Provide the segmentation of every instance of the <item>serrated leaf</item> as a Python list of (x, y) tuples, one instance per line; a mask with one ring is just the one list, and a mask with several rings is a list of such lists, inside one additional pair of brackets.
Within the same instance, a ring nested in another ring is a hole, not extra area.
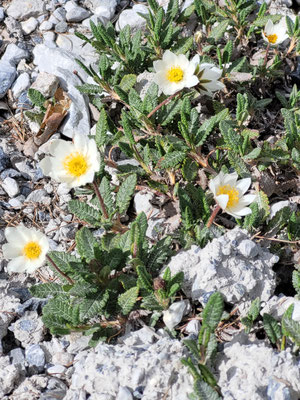
[(142, 308), (152, 311), (162, 311), (163, 309), (163, 308), (158, 302), (154, 294), (150, 294), (150, 295), (143, 297), (143, 299), (141, 305)]
[(137, 300), (138, 295), (139, 291), (139, 287), (132, 287), (132, 288), (123, 293), (124, 294), (119, 295), (118, 299), (118, 303), (121, 308), (121, 310), (124, 315), (128, 315), (133, 308)]
[(80, 313), (80, 320), (84, 322), (85, 321), (87, 321), (92, 318), (100, 315), (105, 307), (109, 299), (109, 291), (107, 290), (105, 291), (100, 293), (93, 298), (86, 298), (81, 300), (80, 305), (79, 311)]
[(65, 292), (62, 285), (55, 283), (43, 283), (45, 284), (41, 284), (33, 286), (29, 288), (30, 293), (35, 297), (41, 298), (45, 298), (49, 296), (49, 295), (54, 296), (61, 294), (64, 294)]
[(120, 214), (124, 213), (127, 209), (133, 194), (134, 193), (137, 182), (137, 177), (134, 173), (133, 175), (128, 176), (119, 188), (116, 198), (116, 206), (119, 211)]
[(166, 168), (166, 169), (175, 167), (185, 159), (186, 153), (182, 151), (175, 151), (171, 153), (168, 153), (164, 156), (162, 160), (160, 160), (157, 166), (157, 167), (161, 169)]
[(108, 126), (107, 119), (107, 115), (104, 109), (102, 109), (100, 113), (99, 119), (96, 125), (96, 131), (95, 140), (98, 146), (102, 146), (105, 144), (107, 144), (107, 140), (108, 136), (107, 133), (109, 129)]
[(230, 21), (227, 19), (226, 19), (222, 21), (213, 29), (212, 29), (208, 37), (213, 39), (216, 41), (217, 41), (223, 37), (225, 32), (226, 31)]
[(198, 345), (196, 341), (191, 339), (187, 339), (183, 340), (184, 343), (188, 348), (195, 358), (196, 360), (200, 360), (200, 351), (198, 347)]
[(136, 267), (136, 269), (138, 276), (138, 287), (142, 288), (146, 290), (151, 293), (153, 292), (152, 278), (150, 274), (147, 271), (144, 265), (140, 265)]
[(210, 296), (208, 301), (203, 311), (203, 325), (207, 326), (213, 331), (215, 330), (221, 320), (224, 308), (224, 302), (222, 296), (219, 292), (215, 292)]
[(248, 310), (247, 316), (253, 321), (259, 316), (260, 310), (260, 304), (261, 306), (260, 298), (258, 297), (253, 301), (252, 302), (249, 311)]
[(195, 381), (194, 386), (194, 390), (197, 395), (199, 399), (204, 400), (221, 400), (221, 399), (217, 393), (209, 384), (202, 380), (199, 380), (199, 379)]
[(84, 221), (88, 223), (93, 226), (99, 226), (100, 224), (100, 212), (94, 208), (85, 203), (80, 201), (81, 200), (70, 200), (68, 204), (68, 208), (70, 212), (77, 216), (79, 219)]
[(187, 181), (191, 181), (190, 182), (195, 180), (198, 174), (199, 167), (198, 167), (197, 163), (189, 158), (188, 158), (184, 161), (182, 169), (183, 178), (184, 177)]
[(91, 231), (87, 228), (83, 226), (76, 234), (76, 242), (77, 250), (80, 256), (85, 259), (88, 262), (95, 258), (94, 247), (97, 243), (97, 242)]
[(106, 177), (104, 176), (101, 181), (100, 188), (99, 186), (100, 193), (102, 197), (107, 211), (110, 216), (115, 210), (114, 203), (114, 202), (110, 186), (110, 183)]
[(132, 74), (128, 74), (124, 76), (123, 77), (119, 85), (123, 91), (124, 90), (125, 92), (129, 92), (129, 90), (135, 85), (136, 81), (136, 75)]
[(281, 329), (277, 321), (270, 315), (266, 313), (263, 316), (263, 320), (264, 328), (266, 332), (271, 343), (275, 344), (280, 341), (282, 337), (281, 330)]
[(290, 338), (299, 346), (300, 346), (300, 323), (297, 321), (292, 320), (292, 316), (294, 308), (294, 304), (292, 304), (286, 311), (283, 316), (281, 321), (282, 325), (282, 331), (284, 335), (289, 337)]
[(44, 111), (46, 111), (44, 104), (46, 100), (42, 93), (41, 94), (38, 90), (31, 88), (29, 88), (27, 94), (29, 99), (34, 105), (39, 107), (40, 108)]
[(188, 52), (192, 46), (193, 44), (194, 39), (192, 35), (191, 37), (185, 38), (181, 38), (177, 41), (176, 45), (172, 48), (172, 51), (176, 54), (184, 54)]

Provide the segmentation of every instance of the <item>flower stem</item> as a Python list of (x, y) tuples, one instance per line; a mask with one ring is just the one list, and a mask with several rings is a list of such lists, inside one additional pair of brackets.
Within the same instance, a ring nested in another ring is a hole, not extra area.
[(182, 91), (177, 91), (177, 92), (173, 94), (163, 101), (150, 112), (147, 116), (148, 119), (157, 111), (163, 106), (166, 104), (178, 94)]
[(101, 195), (98, 187), (95, 181), (93, 183), (94, 190), (97, 197), (99, 201), (102, 212), (105, 219), (108, 219), (109, 217), (109, 216), (106, 209), (103, 199)]
[(51, 258), (49, 255), (46, 255), (47, 260), (48, 260), (58, 273), (64, 277), (69, 283), (73, 285), (74, 283), (74, 281), (61, 270), (57, 265)]
[(207, 223), (206, 227), (209, 228), (212, 224), (216, 216), (220, 210), (222, 208), (218, 205), (216, 205)]
[(269, 52), (270, 47), (270, 43), (268, 43), (266, 50), (264, 61), (263, 66), (266, 66)]

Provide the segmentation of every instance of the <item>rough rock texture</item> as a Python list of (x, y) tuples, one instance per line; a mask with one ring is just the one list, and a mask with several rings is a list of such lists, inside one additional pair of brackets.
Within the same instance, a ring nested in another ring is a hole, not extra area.
[(17, 309), (21, 301), (12, 295), (11, 297), (7, 291), (5, 282), (0, 282), (0, 355), (2, 352), (1, 340), (7, 333), (7, 329), (11, 322), (15, 317)]
[(288, 351), (284, 351), (278, 352), (265, 343), (257, 340), (254, 342), (250, 342), (246, 334), (241, 333), (231, 342), (224, 345), (224, 353), (219, 353), (217, 357), (217, 369), (219, 373), (219, 378), (218, 382), (225, 400), (260, 400), (264, 399), (277, 400), (298, 400), (300, 391), (300, 376), (299, 361)]
[[(103, 399), (116, 399), (116, 395), (121, 392), (124, 387), (135, 397), (150, 400), (162, 400), (168, 392), (168, 399), (177, 400), (183, 400), (188, 399), (188, 395), (192, 390), (192, 380), (185, 367), (181, 364), (180, 360), (185, 354), (184, 346), (179, 341), (168, 338), (161, 338), (153, 344), (156, 336), (152, 335), (152, 344), (148, 335), (144, 343), (139, 340), (130, 345), (114, 345), (100, 344), (94, 349), (80, 353), (74, 360), (75, 369), (70, 387), (64, 400), (84, 399), (88, 394), (90, 400)], [(144, 337), (140, 334), (139, 338)], [(126, 399), (131, 397), (122, 397)]]
[(43, 340), (45, 329), (44, 325), (41, 318), (39, 317), (37, 312), (33, 311), (26, 311), (23, 317), (17, 320), (9, 329), (13, 331), (15, 338), (21, 342), (23, 347), (25, 347), (31, 344), (38, 343)]
[(253, 300), (259, 296), (262, 301), (267, 301), (271, 296), (275, 288), (275, 275), (271, 267), (278, 261), (278, 257), (257, 245), (249, 239), (245, 231), (235, 228), (219, 238), (215, 239), (202, 249), (196, 246), (192, 246), (190, 250), (181, 252), (172, 258), (169, 264), (172, 274), (183, 271), (185, 278), (183, 285), (183, 289), (187, 296), (206, 304), (209, 296), (212, 292), (218, 291), (222, 293), (228, 302), (233, 303), (242, 301)]
[(23, 20), (24, 20), (30, 17), (36, 17), (44, 13), (45, 9), (45, 2), (40, 0), (13, 0), (6, 11), (8, 15), (16, 19)]
[(16, 366), (11, 364), (8, 356), (2, 356), (4, 357), (0, 357), (0, 398), (2, 399), (4, 395), (9, 394), (7, 393), (11, 392), (14, 387), (15, 382), (18, 380), (19, 376), (19, 370)]

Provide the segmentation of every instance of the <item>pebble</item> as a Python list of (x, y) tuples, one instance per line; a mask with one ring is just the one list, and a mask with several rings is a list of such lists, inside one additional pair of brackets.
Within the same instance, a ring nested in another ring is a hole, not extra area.
[(47, 373), (53, 375), (51, 374), (56, 375), (63, 375), (67, 369), (67, 368), (61, 365), (56, 365), (52, 366), (48, 368), (47, 369)]
[(24, 91), (29, 88), (30, 84), (30, 77), (28, 73), (26, 72), (21, 73), (15, 82), (12, 87), (12, 92), (15, 99), (19, 97), (23, 91)]
[(47, 196), (47, 192), (43, 189), (36, 189), (30, 193), (26, 199), (26, 202), (40, 203), (47, 204), (49, 205), (51, 200), (50, 197)]
[(39, 28), (40, 31), (48, 31), (52, 29), (53, 29), (54, 25), (54, 23), (48, 20), (46, 20), (42, 22)]
[(68, 28), (68, 24), (64, 21), (60, 21), (60, 22), (56, 24), (55, 29), (56, 32), (59, 33), (63, 33), (67, 32)]
[(37, 368), (41, 373), (44, 369), (45, 361), (45, 354), (43, 350), (39, 344), (31, 344), (25, 351), (25, 357), (27, 362), (31, 365), (37, 367)]
[(258, 248), (255, 243), (251, 240), (242, 240), (238, 247), (239, 252), (245, 257), (248, 258), (254, 258), (258, 253)]
[(120, 386), (116, 399), (117, 400), (133, 400), (133, 398), (130, 390), (126, 387)]
[[(65, 8), (67, 11), (66, 16), (66, 20), (69, 22), (80, 22), (90, 16), (90, 12), (87, 10), (81, 7), (73, 5), (74, 4), (70, 1), (71, 2), (66, 3)], [(71, 4), (70, 8), (66, 6), (69, 4)]]
[(170, 331), (173, 330), (174, 327), (180, 323), (189, 306), (189, 301), (187, 300), (181, 300), (183, 301), (176, 302), (171, 305), (168, 310), (164, 311), (163, 314), (163, 320), (165, 324)]
[[(8, 155), (3, 151), (2, 147), (0, 147), (0, 172), (4, 171), (5, 170), (9, 167), (10, 163), (10, 159)], [(2, 173), (1, 175), (1, 179), (4, 179), (5, 177), (5, 176), (3, 177)]]
[(105, 24), (112, 19), (115, 14), (117, 5), (117, 1), (115, 0), (99, 0), (101, 1), (94, 2), (94, 13), (97, 17), (99, 22)]
[(25, 361), (24, 350), (20, 348), (15, 348), (9, 352), (9, 354), (11, 358), (12, 364), (18, 364), (24, 368), (25, 370)]
[(16, 196), (19, 192), (19, 187), (18, 183), (12, 178), (8, 177), (4, 179), (4, 180), (2, 183), (2, 187), (11, 198)]
[(194, 319), (190, 321), (188, 321), (190, 322), (186, 325), (185, 330), (186, 333), (191, 334), (198, 335), (198, 334), (200, 330), (200, 324), (199, 320)]
[(44, 13), (45, 11), (45, 2), (40, 0), (12, 0), (12, 1), (6, 11), (8, 16), (10, 16), (18, 20), (25, 20), (29, 18), (30, 17), (36, 17)]
[(132, 6), (132, 9), (129, 9), (122, 11), (116, 24), (116, 28), (118, 32), (119, 31), (123, 29), (126, 25), (130, 26), (132, 31), (138, 30), (139, 29), (143, 29), (146, 25), (146, 20), (139, 15), (138, 13), (144, 14), (148, 14), (148, 9), (146, 6), (139, 4)]
[(4, 97), (16, 78), (17, 73), (16, 72), (16, 68), (6, 61), (0, 60), (0, 99)]
[(59, 85), (59, 79), (55, 75), (47, 73), (48, 72), (40, 72), (37, 77), (35, 81), (31, 86), (31, 88), (35, 89), (42, 93), (46, 99), (47, 98), (52, 97), (57, 89)]
[(29, 56), (29, 54), (27, 50), (22, 49), (13, 43), (10, 43), (7, 47), (3, 56), (2, 57), (1, 61), (5, 61), (11, 64), (16, 66), (21, 60), (25, 58), (26, 60)]
[(1, 22), (5, 19), (4, 8), (2, 7), (0, 7), (0, 22)]
[(74, 357), (73, 355), (64, 351), (60, 352), (55, 353), (52, 359), (52, 362), (55, 364), (59, 364), (68, 367), (72, 364)]
[(29, 19), (23, 22), (21, 22), (22, 29), (24, 33), (28, 35), (34, 31), (37, 28), (38, 24), (38, 20), (36, 18), (32, 17), (29, 18)]

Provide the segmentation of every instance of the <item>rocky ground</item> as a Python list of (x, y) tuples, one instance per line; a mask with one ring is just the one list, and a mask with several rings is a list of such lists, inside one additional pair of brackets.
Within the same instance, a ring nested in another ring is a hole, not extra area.
[[(75, 57), (92, 64), (97, 62), (97, 55), (90, 45), (82, 46), (82, 42), (73, 32), (89, 33), (89, 21), (98, 22), (116, 21), (118, 31), (128, 23), (134, 29), (142, 26), (145, 22), (137, 12), (147, 13), (147, 6), (141, 2), (110, 0), (3, 0), (0, 10), (0, 244), (5, 243), (4, 228), (23, 222), (27, 225), (37, 227), (47, 234), (52, 250), (73, 251), (74, 237), (79, 223), (66, 207), (72, 195), (64, 184), (57, 184), (44, 176), (37, 163), (47, 149), (47, 142), (41, 145), (32, 158), (24, 145), (32, 132), (38, 132), (38, 126), (25, 118), (24, 111), (32, 107), (26, 91), (30, 88), (37, 89), (50, 99), (59, 85), (67, 92), (71, 102), (68, 117), (54, 137), (71, 138), (74, 132), (92, 132), (99, 113), (75, 87), (83, 81), (94, 83), (77, 65)], [(140, 325), (135, 332), (130, 329), (113, 344), (100, 344), (92, 350), (88, 345), (89, 338), (76, 333), (63, 337), (53, 337), (45, 330), (40, 316), (44, 301), (31, 297), (28, 287), (36, 282), (46, 282), (54, 278), (45, 266), (35, 276), (19, 275), (8, 276), (6, 272), (7, 261), (2, 259), (0, 266), (0, 398), (16, 400), (52, 400), (56, 399), (79, 400), (130, 400), (134, 399), (157, 400), (167, 399), (186, 400), (192, 389), (192, 377), (179, 360), (188, 353), (181, 341), (170, 337), (165, 330)], [(189, 300), (177, 302), (175, 308), (165, 312), (164, 320), (171, 328), (184, 321), (182, 332), (195, 338), (200, 328), (199, 321), (188, 316), (193, 304), (198, 301), (205, 305), (207, 294), (217, 290), (222, 293), (227, 302), (236, 306), (242, 315), (257, 296), (263, 301), (263, 309), (278, 319), (295, 299), (286, 296), (277, 289), (278, 277), (272, 268), (278, 261), (278, 257), (270, 253), (265, 242), (261, 246), (240, 229), (234, 229), (201, 249), (195, 246), (174, 256), (169, 263), (172, 273), (183, 271), (185, 276), (183, 291)], [(297, 400), (300, 396), (300, 379), (299, 360), (287, 350), (279, 352), (272, 348), (268, 341), (253, 334), (249, 336), (236, 327), (228, 326), (223, 331), (215, 372), (225, 400), (285, 399)], [(154, 206), (154, 194), (142, 191), (135, 195), (134, 205), (136, 212), (151, 212), (147, 236), (154, 238), (169, 217), (161, 214), (159, 206)], [(292, 0), (284, 0), (273, 3), (274, 9), (284, 14), (294, 14), (288, 7), (293, 5)], [(183, 7), (188, 6), (192, 1), (185, 0)], [(159, 0), (162, 5), (168, 4), (167, 0)]]

